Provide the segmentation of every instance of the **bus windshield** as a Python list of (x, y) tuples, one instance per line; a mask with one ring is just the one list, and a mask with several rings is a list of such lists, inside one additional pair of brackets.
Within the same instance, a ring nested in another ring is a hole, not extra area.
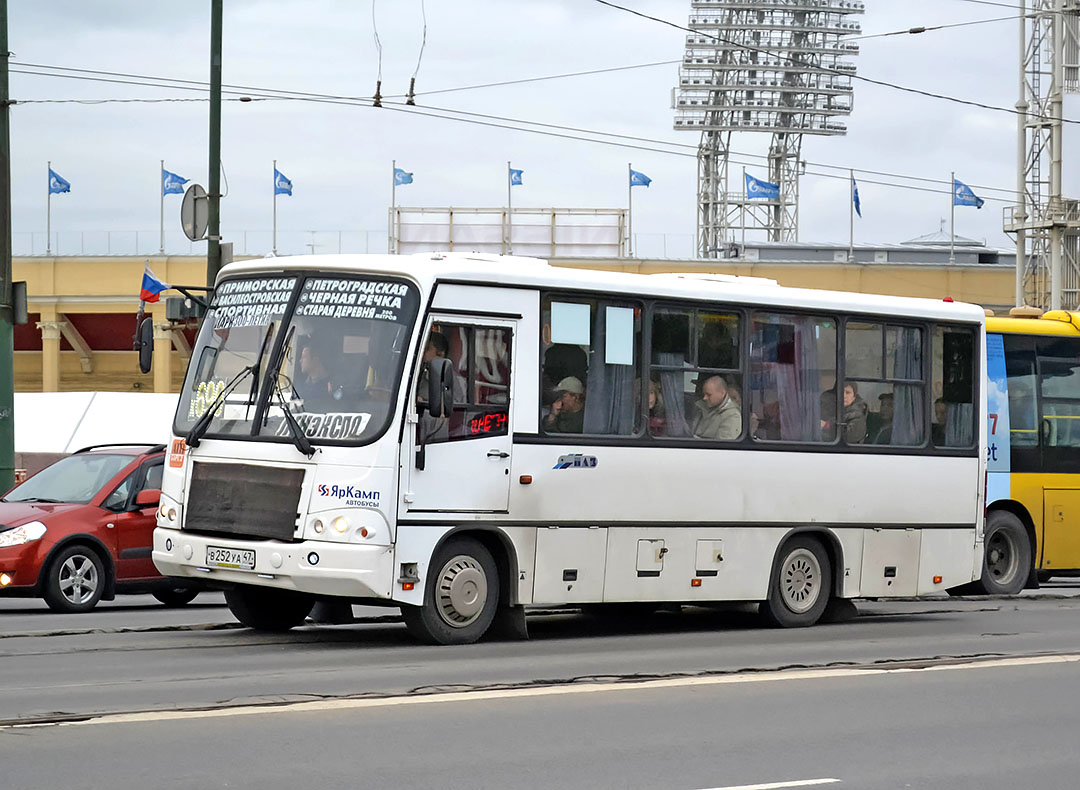
[[(174, 428), (184, 435), (222, 392), (226, 392), (206, 431), (207, 436), (274, 438), (289, 442), (292, 429), (283, 411), (288, 408), (299, 427), (313, 443), (366, 443), (382, 435), (389, 420), (419, 302), (416, 286), (388, 278), (339, 275), (310, 275), (304, 278), (289, 277), (230, 280), (221, 284), (205, 320), (191, 361)], [(271, 365), (277, 369), (267, 377)]]

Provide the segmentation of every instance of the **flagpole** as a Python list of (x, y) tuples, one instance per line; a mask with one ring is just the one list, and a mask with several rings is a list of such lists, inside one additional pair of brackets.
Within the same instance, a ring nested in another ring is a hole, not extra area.
[(159, 183), (160, 187), (160, 241), (159, 254), (164, 255), (164, 160), (161, 160), (160, 171), (160, 179)]
[(743, 166), (742, 171), (743, 176), (742, 181), (744, 192), (744, 197), (741, 203), (740, 217), (741, 231), (741, 245), (743, 249), (740, 253), (741, 256), (745, 252), (746, 236), (746, 168)]
[(632, 215), (632, 163), (628, 163), (628, 230), (627, 253), (628, 257), (633, 257)]
[(273, 250), (273, 255), (278, 255), (278, 159), (273, 160), (273, 198), (273, 241), (271, 245)]
[(47, 179), (48, 188), (47, 189), (47, 226), (46, 243), (47, 247), (46, 252), (47, 256), (51, 254), (51, 196), (52, 192), (51, 185), (51, 161), (47, 161), (47, 166), (48, 170)]
[(950, 265), (955, 264), (955, 196), (956, 188), (955, 171), (951, 172), (950, 186), (950, 213), (951, 217), (950, 244), (950, 256), (949, 261)]
[(513, 254), (512, 239), (512, 183), (511, 162), (507, 161), (507, 169), (508, 201), (507, 220), (507, 224), (506, 250), (508, 254)]
[(396, 218), (396, 160), (392, 160), (392, 191), (391, 212), (389, 220), (388, 233), (388, 254), (393, 254), (395, 251), (396, 243), (394, 229)]
[(854, 182), (853, 169), (849, 169), (849, 252), (848, 261), (854, 263), (853, 239), (854, 217)]

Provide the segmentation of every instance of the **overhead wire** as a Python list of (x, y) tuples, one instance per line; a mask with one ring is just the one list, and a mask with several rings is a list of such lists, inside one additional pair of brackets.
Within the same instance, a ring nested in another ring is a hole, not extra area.
[[(660, 153), (696, 157), (696, 145), (583, 128), (438, 107), (426, 107), (434, 113), (420, 112), (398, 102), (385, 101), (383, 107), (427, 116), (531, 133)], [(247, 86), (232, 86), (222, 91), (239, 97), (231, 101), (253, 101), (286, 100), (350, 106), (368, 107), (369, 98), (340, 96)], [(46, 73), (12, 69), (17, 73), (154, 87), (170, 87), (181, 90), (206, 91), (209, 84), (191, 80), (177, 80), (181, 85), (164, 85), (171, 78), (153, 77), (154, 82), (85, 76), (87, 69), (72, 69), (83, 73), (76, 75)], [(948, 181), (888, 172), (854, 168), (854, 172), (948, 186)], [(861, 178), (861, 182), (919, 191), (949, 193), (938, 190)], [(825, 163), (805, 161), (807, 167), (830, 169), (847, 172), (851, 168)], [(972, 189), (1013, 194), (1015, 190), (971, 183)], [(166, 101), (157, 99), (92, 100), (96, 103), (122, 102), (129, 103)], [(82, 103), (89, 100), (28, 100), (16, 103)], [(735, 151), (730, 151), (735, 156), (766, 160), (766, 155)], [(809, 175), (841, 179), (846, 179), (848, 175), (835, 175), (808, 171)], [(599, 136), (630, 141), (634, 144), (595, 139)], [(751, 166), (760, 166), (760, 163), (730, 160)], [(560, 133), (545, 132), (540, 129), (554, 129)], [(990, 197), (986, 200), (1013, 201)], [(107, 75), (118, 72), (99, 72)], [(685, 150), (672, 152), (672, 148)]]

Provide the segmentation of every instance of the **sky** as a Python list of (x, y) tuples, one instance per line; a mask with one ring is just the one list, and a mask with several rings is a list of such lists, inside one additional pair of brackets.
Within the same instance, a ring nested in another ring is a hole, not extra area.
[[(442, 108), (695, 145), (699, 134), (673, 130), (672, 91), (679, 75), (676, 64), (506, 86), (424, 95), (426, 91), (680, 59), (686, 32), (584, 0), (224, 0), (223, 81), (228, 84), (355, 97), (372, 96), (381, 66), (374, 31), (381, 42), (382, 95), (401, 96), (416, 72), (417, 109)], [(627, 163), (653, 180), (634, 192), (635, 248), (640, 255), (692, 256), (696, 209), (696, 158), (432, 118), (399, 110), (297, 101), (226, 101), (222, 113), (222, 160), (229, 191), (222, 201), (222, 228), (238, 252), (268, 252), (272, 222), (272, 161), (294, 182), (294, 194), (277, 199), (280, 252), (337, 252), (339, 235), (346, 251), (385, 251), (392, 160), (415, 177), (396, 193), (400, 206), (505, 206), (507, 161), (524, 171), (523, 185), (514, 189), (514, 207), (622, 208), (627, 203)], [(47, 162), (72, 185), (71, 193), (52, 196), (53, 253), (155, 253), (159, 244), (160, 159), (170, 171), (207, 185), (208, 105), (202, 92), (11, 73), (11, 143), (15, 254), (45, 252)], [(951, 171), (988, 200), (983, 209), (956, 208), (956, 233), (1008, 249), (1013, 241), (1001, 231), (1003, 209), (1016, 182), (1016, 117), (856, 81), (854, 108), (845, 137), (804, 137), (803, 159), (815, 163), (938, 179), (940, 194), (875, 185), (876, 176), (857, 173), (864, 218), (855, 220), (855, 243), (895, 243), (936, 231), (949, 217), (949, 195), (944, 192)], [(14, 73), (32, 64), (206, 81), (209, 73), (210, 0), (183, 3), (136, 0), (18, 0), (9, 4), (9, 39)], [(867, 39), (855, 61), (859, 75), (1011, 109), (1018, 99), (1019, 35), (1015, 18), (920, 34)], [(863, 35), (1010, 16), (1009, 8), (967, 0), (866, 0)], [(846, 243), (850, 229), (847, 180), (806, 176), (801, 180), (800, 241)], [(687, 0), (622, 0), (621, 4), (684, 26), (691, 10)], [(204, 243), (189, 244), (179, 229), (179, 195), (165, 198), (166, 249), (174, 253), (202, 252)], [(1065, 140), (1065, 194), (1077, 194), (1080, 169), (1067, 167), (1080, 136), (1069, 127)], [(769, 134), (736, 135), (731, 146), (740, 152), (765, 153)], [(190, 101), (73, 103), (55, 100), (166, 99)], [(1065, 117), (1080, 117), (1074, 96), (1067, 98)]]

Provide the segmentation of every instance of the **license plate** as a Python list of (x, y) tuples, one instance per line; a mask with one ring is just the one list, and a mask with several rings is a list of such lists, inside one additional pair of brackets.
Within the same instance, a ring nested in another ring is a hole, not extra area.
[(206, 565), (214, 567), (253, 570), (255, 566), (255, 550), (240, 550), (221, 547), (207, 546)]

